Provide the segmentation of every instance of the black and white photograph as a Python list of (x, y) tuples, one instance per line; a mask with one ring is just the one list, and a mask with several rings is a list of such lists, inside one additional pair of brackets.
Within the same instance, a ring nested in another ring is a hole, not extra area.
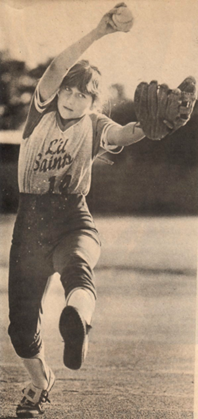
[(68, 419), (198, 419), (198, 281), (197, 277), (198, 177), (198, 2), (194, 0), (131, 0), (124, 2), (96, 0), (0, 0), (0, 291), (0, 308), (1, 419), (27, 418)]

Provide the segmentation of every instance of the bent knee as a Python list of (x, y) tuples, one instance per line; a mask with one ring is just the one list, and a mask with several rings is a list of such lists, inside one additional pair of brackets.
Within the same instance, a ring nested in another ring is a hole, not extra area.
[(68, 296), (71, 291), (75, 288), (84, 288), (88, 289), (93, 292), (96, 299), (96, 294), (94, 280), (94, 274), (93, 270), (87, 261), (83, 258), (77, 254), (73, 254), (67, 264), (64, 268), (62, 272), (61, 279), (62, 284), (64, 288), (66, 297)]
[(61, 274), (66, 265), (70, 265), (72, 259), (78, 258), (86, 262), (93, 270), (96, 265), (99, 259), (101, 251), (101, 246), (99, 242), (92, 237), (88, 235), (78, 231), (72, 234), (69, 240), (64, 238), (56, 248), (53, 255), (53, 259), (54, 269)]

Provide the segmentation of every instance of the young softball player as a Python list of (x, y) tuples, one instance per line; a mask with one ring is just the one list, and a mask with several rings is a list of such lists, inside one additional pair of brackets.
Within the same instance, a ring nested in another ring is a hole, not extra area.
[(58, 272), (65, 292), (66, 304), (60, 318), (60, 332), (64, 341), (64, 365), (71, 369), (79, 369), (86, 355), (88, 340), (88, 333), (91, 327), (91, 321), (95, 306), (96, 295), (93, 270), (99, 258), (101, 245), (98, 233), (86, 203), (86, 197), (90, 188), (92, 163), (102, 151), (114, 153), (121, 151), (122, 147), (138, 141), (145, 136), (143, 132), (135, 123), (130, 123), (123, 127), (117, 124), (107, 117), (94, 111), (99, 98), (101, 73), (98, 69), (85, 60), (78, 61), (83, 53), (97, 40), (118, 30), (111, 17), (116, 14), (120, 5), (118, 5), (104, 16), (96, 28), (64, 51), (54, 59), (39, 82), (32, 99), (20, 149), (19, 164), (19, 180), (20, 202), (14, 230), (10, 256), (9, 293), (10, 317), (9, 334), (14, 348), (30, 375), (31, 382), (23, 391), (23, 397), (16, 410), (18, 417), (34, 417), (44, 412), (42, 406), (48, 399), (48, 394), (55, 381), (54, 374), (45, 362), (43, 345), (40, 328), (40, 319), (41, 303), (48, 279), (53, 273)]

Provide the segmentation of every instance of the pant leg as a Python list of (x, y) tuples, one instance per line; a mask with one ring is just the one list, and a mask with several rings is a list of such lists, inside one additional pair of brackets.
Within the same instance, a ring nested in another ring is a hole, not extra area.
[(96, 298), (96, 293), (94, 281), (94, 274), (93, 270), (97, 263), (100, 255), (101, 247), (97, 236), (97, 232), (91, 230), (81, 229), (72, 232), (65, 237), (61, 241), (54, 251), (53, 258), (54, 270), (60, 273), (61, 277), (61, 281), (65, 291), (66, 298), (74, 288), (83, 288), (88, 289), (93, 292), (93, 293)]
[(36, 232), (36, 228), (35, 219), (32, 212), (30, 218), (27, 214), (19, 213), (16, 222), (13, 237), (13, 241), (10, 253), (9, 286), (9, 311), (10, 323), (8, 331), (13, 345), (17, 354), (23, 358), (29, 358), (38, 354), (42, 345), (40, 330), (40, 314), (42, 297), (44, 292), (48, 277), (51, 273), (47, 266), (46, 261), (43, 256), (42, 248), (38, 244), (38, 238)]
[(41, 197), (28, 194), (21, 194), (20, 207), (14, 231), (13, 240), (10, 257), (9, 290), (10, 318), (9, 334), (17, 354), (23, 358), (29, 358), (38, 354), (41, 346), (41, 341), (39, 321), (41, 302), (48, 277), (56, 271), (60, 273), (66, 296), (75, 288), (86, 288), (92, 291), (95, 297), (95, 289), (93, 277), (93, 269), (97, 262), (100, 252), (100, 242), (91, 216), (87, 208), (84, 197), (72, 196), (67, 199), (61, 196), (46, 195)]

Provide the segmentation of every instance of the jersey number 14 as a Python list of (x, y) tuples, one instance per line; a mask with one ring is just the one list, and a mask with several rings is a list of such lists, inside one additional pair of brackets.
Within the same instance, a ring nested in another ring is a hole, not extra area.
[[(60, 193), (65, 196), (69, 195), (68, 194), (68, 188), (71, 181), (71, 175), (67, 175), (67, 173), (61, 180), (58, 188)], [(54, 193), (55, 184), (56, 180), (56, 176), (53, 176), (49, 178), (49, 188), (48, 192), (50, 193)]]

